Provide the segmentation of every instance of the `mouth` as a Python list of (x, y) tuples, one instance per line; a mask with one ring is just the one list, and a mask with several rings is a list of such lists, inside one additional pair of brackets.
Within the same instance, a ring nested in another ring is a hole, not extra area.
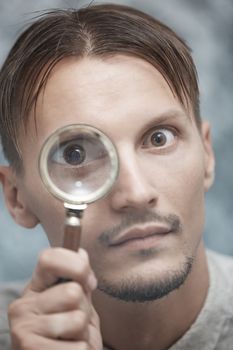
[(158, 243), (160, 240), (171, 233), (172, 233), (172, 229), (168, 227), (161, 226), (155, 225), (157, 226), (153, 225), (152, 226), (142, 227), (135, 227), (129, 230), (124, 232), (117, 237), (112, 240), (109, 245), (111, 247), (118, 247), (129, 246), (145, 248), (148, 246), (148, 247), (152, 244)]

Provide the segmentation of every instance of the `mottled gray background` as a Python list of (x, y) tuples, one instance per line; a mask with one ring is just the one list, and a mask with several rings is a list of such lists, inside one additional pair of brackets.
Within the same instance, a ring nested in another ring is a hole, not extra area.
[[(211, 121), (217, 162), (215, 185), (206, 198), (206, 216), (205, 239), (208, 246), (220, 252), (233, 254), (233, 235), (232, 231), (233, 221), (232, 209), (233, 181), (233, 160), (232, 156), (233, 142), (233, 98), (232, 94), (233, 82), (233, 0), (171, 0), (139, 1), (115, 1), (118, 3), (129, 4), (151, 13), (171, 26), (184, 38), (188, 41), (193, 50), (193, 54), (198, 70), (202, 97), (201, 102), (202, 116)], [(0, 281), (27, 278), (31, 273), (36, 261), (39, 251), (48, 244), (44, 234), (40, 228), (33, 230), (28, 230), (18, 227), (5, 210), (1, 192), (0, 194)], [(69, 1), (47, 0), (34, 1), (28, 0), (17, 0), (5, 1), (1, 0), (0, 5), (0, 64), (2, 63), (7, 53), (26, 21), (32, 17), (31, 12), (47, 8), (62, 7), (75, 7), (89, 2), (81, 1)], [(4, 161), (0, 152), (0, 162)]]

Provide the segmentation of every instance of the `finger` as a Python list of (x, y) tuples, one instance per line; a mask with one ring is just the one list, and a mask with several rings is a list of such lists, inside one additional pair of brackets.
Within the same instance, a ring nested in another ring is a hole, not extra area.
[(47, 315), (40, 315), (35, 319), (31, 320), (31, 326), (28, 325), (28, 333), (35, 333), (44, 337), (53, 339), (74, 340), (83, 340), (88, 341), (89, 337), (88, 327), (89, 323), (90, 315), (86, 313), (81, 310), (75, 310), (62, 313), (51, 314)]
[(52, 287), (43, 292), (36, 295), (36, 297), (32, 295), (32, 311), (34, 308), (35, 314), (46, 314), (63, 312), (78, 309), (87, 313), (90, 313), (91, 305), (88, 300), (86, 294), (84, 294), (82, 287), (78, 283), (74, 282), (68, 282), (63, 284)]
[(96, 288), (97, 283), (93, 272), (90, 266), (89, 259), (87, 253), (82, 248), (77, 252), (70, 251), (63, 248), (51, 248), (44, 251), (40, 256), (38, 264), (31, 281), (26, 291), (27, 293), (28, 291), (41, 292), (55, 284), (59, 277), (69, 279), (80, 283), (86, 291), (91, 291)]
[(90, 348), (89, 344), (85, 341), (79, 340), (81, 341), (76, 341), (56, 340), (43, 337), (39, 335), (33, 334), (29, 336), (21, 335), (17, 340), (14, 340), (13, 345), (15, 349), (22, 349), (45, 350), (49, 349), (50, 350), (90, 350)]

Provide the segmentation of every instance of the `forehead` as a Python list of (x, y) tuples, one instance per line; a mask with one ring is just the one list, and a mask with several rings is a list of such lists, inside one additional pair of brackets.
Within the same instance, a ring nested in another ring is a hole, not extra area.
[(51, 73), (44, 90), (40, 95), (37, 104), (36, 112), (37, 130), (39, 135), (47, 136), (58, 128), (73, 123), (85, 123), (93, 125), (102, 129), (107, 126), (113, 128), (115, 123), (132, 122), (137, 120), (141, 122), (146, 121), (146, 116), (153, 116), (160, 115), (166, 112), (166, 110), (174, 110), (180, 113), (187, 114), (183, 107), (173, 93), (165, 80), (159, 72), (150, 64), (143, 60), (134, 57), (122, 56), (121, 55), (105, 59), (93, 58), (85, 58), (78, 60), (74, 58), (70, 59), (66, 59), (57, 64)]

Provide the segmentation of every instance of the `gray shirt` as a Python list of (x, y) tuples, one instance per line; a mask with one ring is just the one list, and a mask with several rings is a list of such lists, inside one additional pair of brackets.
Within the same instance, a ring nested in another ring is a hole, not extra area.
[[(220, 254), (208, 251), (207, 255), (210, 274), (210, 286), (206, 300), (203, 307), (196, 320), (190, 328), (179, 341), (174, 344), (169, 350), (233, 350), (233, 262), (233, 258), (221, 255)], [(6, 313), (7, 307), (11, 301), (20, 295), (22, 288), (22, 284), (13, 283), (0, 288), (0, 350), (11, 350), (10, 344), (9, 329)]]
[(186, 350), (190, 349), (195, 350), (233, 350), (233, 270), (233, 258), (214, 253), (215, 252), (208, 252), (208, 260), (210, 276), (210, 286), (206, 300), (204, 305), (196, 320), (191, 327), (176, 344), (175, 344), (168, 350)]

